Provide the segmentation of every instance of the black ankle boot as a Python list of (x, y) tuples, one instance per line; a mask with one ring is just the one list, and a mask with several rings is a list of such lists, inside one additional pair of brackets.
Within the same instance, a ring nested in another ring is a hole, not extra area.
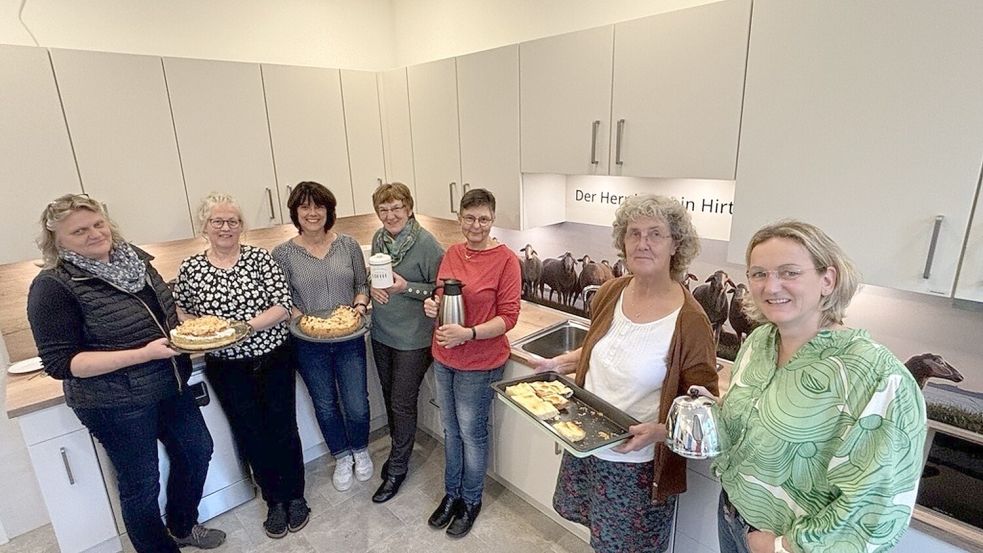
[(453, 521), (447, 529), (446, 532), (448, 536), (456, 538), (462, 537), (469, 533), (481, 509), (481, 502), (474, 504), (464, 504), (462, 509), (459, 510)]
[(464, 507), (463, 499), (459, 498), (453, 498), (446, 494), (440, 504), (430, 517), (427, 523), (434, 528), (441, 529), (448, 525), (451, 521)]
[(382, 466), (380, 473), (380, 475), (381, 479), (385, 481), (388, 478), (389, 474), (388, 470), (389, 468), (389, 460), (387, 459)]
[(401, 475), (387, 475), (380, 486), (372, 497), (372, 501), (375, 503), (383, 503), (393, 498), (397, 493), (406, 476), (405, 474)]

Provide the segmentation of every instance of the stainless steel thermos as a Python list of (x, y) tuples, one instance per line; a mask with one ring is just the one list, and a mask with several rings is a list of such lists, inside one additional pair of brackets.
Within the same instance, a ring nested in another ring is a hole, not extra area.
[(443, 279), (444, 284), (443, 287), (444, 292), (439, 306), (438, 315), (438, 325), (451, 324), (465, 325), (465, 305), (461, 290), (464, 285), (459, 279)]

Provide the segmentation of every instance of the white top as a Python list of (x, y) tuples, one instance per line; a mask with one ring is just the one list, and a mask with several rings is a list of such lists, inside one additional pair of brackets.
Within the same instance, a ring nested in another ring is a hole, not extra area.
[[(615, 308), (611, 328), (595, 345), (591, 353), (585, 384), (585, 388), (642, 422), (655, 422), (659, 412), (661, 389), (667, 374), (667, 361), (670, 343), (674, 332), (679, 309), (656, 321), (640, 324), (632, 322), (623, 312), (623, 291)], [(625, 454), (607, 450), (594, 455), (607, 461), (639, 463), (654, 460), (654, 444), (640, 450)]]

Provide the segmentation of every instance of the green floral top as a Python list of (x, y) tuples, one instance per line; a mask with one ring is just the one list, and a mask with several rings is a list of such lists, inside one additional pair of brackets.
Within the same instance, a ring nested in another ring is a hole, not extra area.
[(889, 550), (897, 543), (910, 521), (922, 467), (926, 430), (926, 413), (922, 394), (908, 370), (883, 346), (874, 342), (864, 329), (824, 330), (802, 347), (784, 367), (777, 367), (777, 328), (769, 323), (755, 330), (744, 343), (733, 366), (731, 386), (722, 404), (722, 419), (732, 447), (713, 464), (732, 503), (751, 526), (786, 536), (795, 552), (869, 553)]

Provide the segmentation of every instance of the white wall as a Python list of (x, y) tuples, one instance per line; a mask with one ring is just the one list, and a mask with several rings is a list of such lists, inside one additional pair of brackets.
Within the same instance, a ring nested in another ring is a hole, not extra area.
[(420, 0), (392, 0), (395, 38), (395, 61), (397, 65), (408, 65), (480, 51), (505, 45), (590, 28), (674, 10), (710, 3), (717, 0)]
[(394, 66), (392, 10), (389, 0), (169, 0), (108, 0), (90, 1), (68, 0), (26, 0), (22, 18), (37, 40), (36, 45), (16, 17), (22, 0), (0, 0), (0, 43), (152, 55), (373, 70), (385, 69)]

